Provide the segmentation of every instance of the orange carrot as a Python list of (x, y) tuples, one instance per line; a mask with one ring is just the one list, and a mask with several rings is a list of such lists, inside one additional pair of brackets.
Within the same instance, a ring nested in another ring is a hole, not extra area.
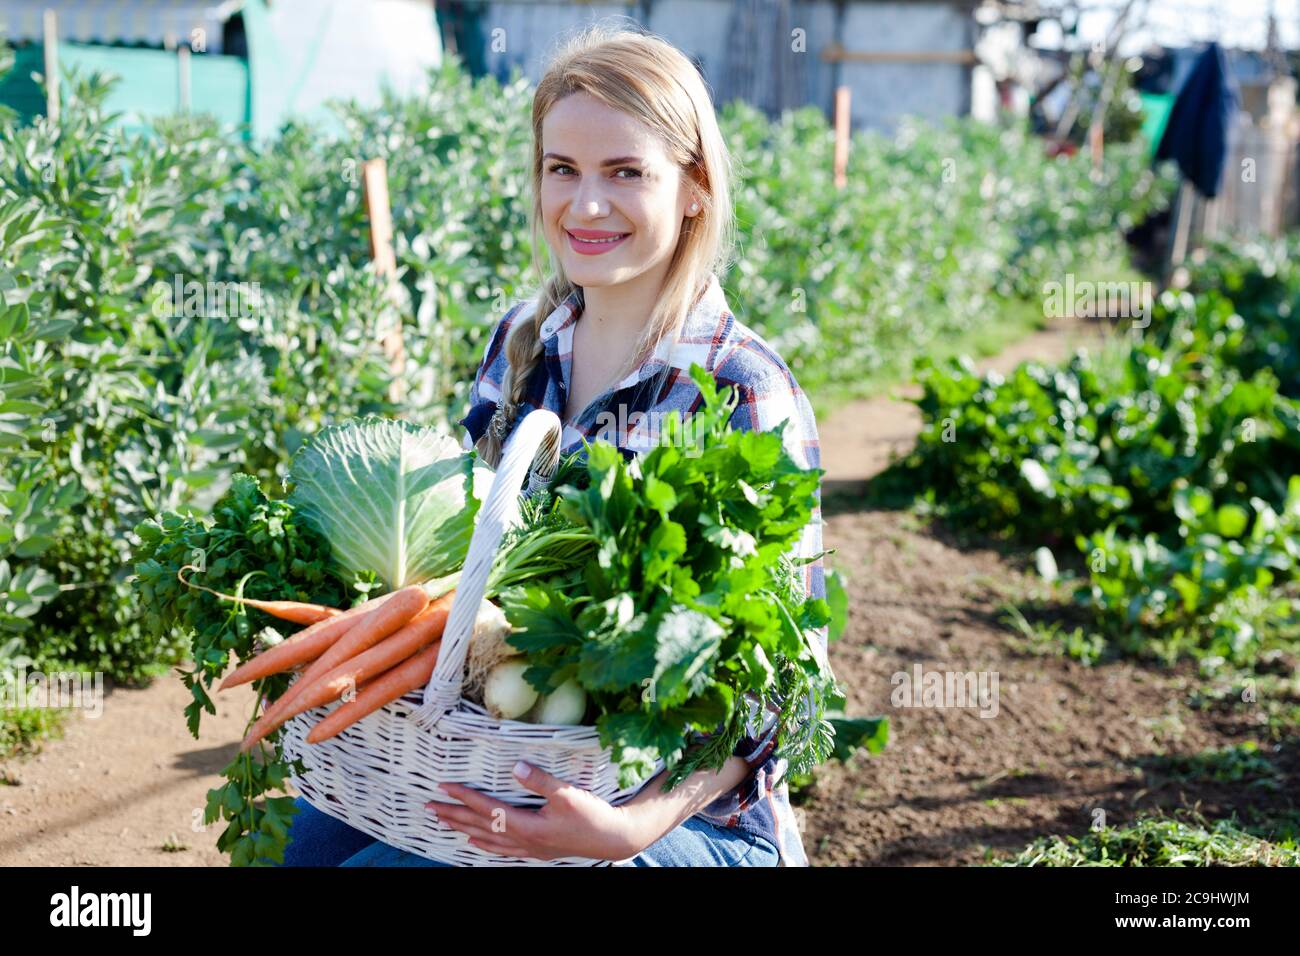
[(241, 751), (246, 752), (266, 735), (299, 714), (338, 699), (350, 688), (361, 688), (372, 678), (383, 673), (440, 638), (444, 630), (450, 607), (450, 595), (430, 605), (399, 630), (370, 649), (340, 664), (289, 700), (288, 691), (255, 723), (241, 745)]
[[(449, 592), (428, 605), (404, 626), (369, 649), (340, 661), (327, 671), (330, 661), (324, 655), (269, 708), (264, 716), (273, 719), (283, 713), (286, 707), (295, 706), (301, 696), (314, 692), (322, 681), (331, 680), (345, 674), (352, 674), (357, 666), (369, 670), (367, 676), (373, 676), (400, 662), (440, 637), (449, 614), (454, 592)], [(291, 716), (302, 711), (295, 709)], [(331, 653), (330, 658), (339, 656)]]
[(359, 692), (355, 699), (337, 708), (315, 725), (306, 738), (307, 742), (314, 744), (333, 737), (352, 724), (416, 688), (428, 683), (435, 667), (441, 645), (440, 641), (375, 678)]
[(247, 605), (263, 611), (281, 619), (300, 624), (312, 624), (341, 615), (343, 611), (323, 605), (291, 601), (265, 601), (239, 597), (222, 593), (207, 587), (186, 581), (181, 573), (188, 569), (193, 569), (194, 565), (186, 565), (178, 570), (177, 575), (179, 580), (188, 587), (209, 593), (221, 599)]
[(389, 594), (373, 599), (328, 619), (309, 626), (239, 666), (219, 685), (218, 690), (223, 691), (282, 671), (317, 658), (362, 618), (388, 601), (393, 595)]
[[(428, 606), (429, 597), (420, 585), (412, 585), (392, 593), (390, 601), (375, 609), (346, 632), (343, 637), (324, 650), (300, 678), (287, 689), (275, 706), (281, 710), (285, 709), (303, 692), (335, 667), (362, 652), (403, 627)], [(449, 603), (452, 591), (443, 597)]]

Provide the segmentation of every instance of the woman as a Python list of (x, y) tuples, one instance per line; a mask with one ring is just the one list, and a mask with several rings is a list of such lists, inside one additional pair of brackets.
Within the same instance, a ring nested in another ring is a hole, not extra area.
[[(493, 331), (471, 392), (465, 442), (494, 467), (516, 423), (534, 408), (549, 408), (564, 421), (563, 452), (582, 447), (582, 441), (609, 440), (630, 456), (654, 443), (659, 422), (672, 408), (689, 415), (700, 403), (700, 394), (687, 372), (694, 361), (740, 393), (731, 427), (770, 430), (786, 419), (785, 445), (802, 465), (820, 467), (816, 428), (810, 406), (781, 357), (730, 313), (714, 270), (725, 264), (731, 237), (730, 162), (707, 90), (693, 64), (676, 48), (652, 35), (594, 27), (572, 41), (552, 63), (537, 88), (533, 108), (533, 244), (537, 273), (547, 278), (537, 298), (510, 308)], [(515, 809), (456, 783), (442, 787), (451, 800), (431, 803), (428, 810), (482, 849), (523, 858), (587, 857), (647, 866), (766, 866), (807, 864), (769, 725), (753, 718), (747, 736), (720, 771), (700, 771), (665, 795), (657, 777), (619, 808), (522, 763), (515, 770), (521, 785), (548, 798), (539, 810)], [(300, 802), (286, 864), (442, 866), (383, 844)], [(802, 556), (820, 555), (820, 498), (797, 552)], [(806, 589), (825, 597), (821, 558), (804, 566)], [(551, 252), (552, 272), (542, 269), (540, 237)]]

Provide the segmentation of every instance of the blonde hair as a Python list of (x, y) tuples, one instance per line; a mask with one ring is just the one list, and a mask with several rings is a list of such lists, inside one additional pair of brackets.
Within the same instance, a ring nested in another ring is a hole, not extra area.
[(532, 113), (533, 147), (533, 203), (530, 218), (534, 269), (542, 281), (531, 313), (515, 322), (505, 345), (508, 366), (496, 415), (476, 446), (481, 457), (494, 468), (500, 461), (503, 437), (512, 429), (529, 382), (544, 353), (539, 326), (574, 291), (582, 291), (569, 280), (556, 256), (548, 256), (553, 268), (548, 271), (542, 263), (543, 235), (541, 200), (543, 120), (555, 104), (571, 94), (582, 91), (644, 123), (659, 136), (668, 155), (693, 182), (701, 212), (684, 218), (677, 246), (672, 254), (661, 294), (626, 367), (613, 379), (618, 382), (652, 354), (665, 335), (675, 340), (690, 309), (701, 296), (714, 270), (725, 273), (734, 242), (735, 229), (731, 195), (733, 166), (717, 123), (712, 100), (697, 68), (680, 50), (654, 34), (596, 23), (564, 42), (535, 89)]

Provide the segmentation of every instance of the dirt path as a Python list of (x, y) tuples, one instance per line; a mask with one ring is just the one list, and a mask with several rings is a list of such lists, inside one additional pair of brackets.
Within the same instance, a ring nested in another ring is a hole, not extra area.
[[(851, 404), (820, 423), (828, 496), (826, 546), (840, 548), (837, 563), (850, 577), (854, 622), (834, 651), (835, 668), (853, 690), (852, 713), (889, 713), (889, 675), (914, 661), (1003, 670), (1003, 715), (992, 721), (967, 713), (894, 714), (891, 750), (857, 768), (827, 770), (807, 811), (809, 850), (817, 863), (966, 862), (988, 841), (1019, 845), (1054, 821), (1077, 821), (1082, 810), (1118, 787), (1124, 772), (1111, 766), (1111, 755), (1140, 752), (1150, 744), (1142, 715), (1161, 708), (1167, 695), (1140, 688), (1123, 669), (1093, 676), (1056, 663), (1005, 661), (1004, 629), (994, 621), (989, 587), (1018, 572), (992, 553), (963, 554), (931, 535), (907, 528), (907, 515), (836, 511), (835, 496), (852, 491), (887, 464), (891, 452), (906, 449), (919, 429), (919, 417), (910, 403), (883, 398)], [(182, 718), (187, 696), (179, 680), (170, 676), (145, 689), (115, 690), (107, 697), (101, 718), (72, 717), (61, 740), (51, 741), (35, 756), (10, 760), (0, 770), (0, 865), (225, 865), (226, 857), (214, 849), (218, 828), (195, 832), (209, 789), (222, 783), (220, 772), (234, 753), (252, 703), (248, 692), (221, 699), (217, 717), (205, 716), (201, 741), (190, 738)], [(1097, 334), (1073, 320), (1032, 335), (981, 366), (1006, 371), (1024, 358), (1057, 359)], [(1033, 805), (982, 802), (985, 795), (1030, 794)], [(162, 848), (173, 834), (187, 850), (169, 853)], [(1055, 736), (1044, 729), (1056, 721), (1068, 727)]]
[[(223, 782), (220, 772), (233, 757), (254, 698), (247, 688), (220, 697), (217, 716), (204, 715), (201, 740), (189, 736), (183, 714), (189, 696), (179, 678), (168, 676), (143, 689), (116, 689), (106, 694), (100, 718), (75, 715), (66, 723), (63, 739), (49, 741), (38, 755), (8, 762), (4, 774), (14, 783), (0, 786), (0, 865), (166, 865), (195, 866), (226, 865), (226, 857), (214, 847), (219, 827), (197, 832), (191, 826), (201, 826), (207, 791)], [(162, 848), (172, 834), (187, 850), (167, 853)]]
[[(884, 753), (820, 769), (814, 786), (798, 797), (812, 865), (958, 865), (982, 862), (990, 851), (1014, 853), (1044, 833), (1083, 835), (1100, 812), (1107, 823), (1126, 823), (1150, 808), (1198, 806), (1210, 819), (1258, 811), (1271, 815), (1296, 813), (1300, 758), (1294, 739), (1281, 748), (1263, 748), (1278, 774), (1273, 779), (1217, 783), (1162, 775), (1160, 754), (1189, 754), (1259, 740), (1262, 715), (1247, 705), (1198, 711), (1188, 705), (1189, 691), (1200, 684), (1190, 664), (1172, 672), (1125, 663), (1089, 668), (1064, 658), (1021, 655), (1012, 650), (1000, 606), (1027, 593), (1038, 583), (1025, 555), (956, 547), (940, 527), (921, 527), (911, 514), (860, 510), (854, 500), (868, 478), (884, 470), (893, 454), (909, 450), (922, 422), (914, 403), (878, 397), (843, 408), (820, 427), (826, 480), (824, 545), (838, 549), (832, 562), (845, 572), (851, 608), (849, 626), (830, 654), (837, 676), (849, 689), (847, 713), (890, 717), (890, 743)], [(914, 675), (917, 665), (925, 672), (975, 672), (997, 677), (998, 711), (984, 718), (978, 708), (901, 708), (893, 705), (894, 674)], [(975, 365), (1005, 373), (1025, 359), (1064, 359), (1079, 344), (1094, 346), (1103, 338), (1095, 328), (1066, 319)], [(904, 396), (920, 394), (919, 386), (897, 389)]]
[[(1200, 684), (1191, 665), (1171, 671), (1122, 663), (1087, 668), (1066, 658), (1022, 655), (1012, 651), (998, 606), (1028, 592), (1036, 576), (1017, 559), (987, 549), (961, 550), (939, 528), (919, 529), (910, 513), (828, 510), (827, 538), (838, 548), (835, 565), (846, 570), (851, 620), (830, 654), (837, 677), (848, 687), (848, 714), (889, 716), (892, 732), (885, 752), (822, 768), (812, 789), (798, 799), (805, 812), (805, 842), (812, 865), (956, 865), (982, 862), (988, 850), (1016, 853), (1041, 834), (1084, 835), (1100, 810), (1108, 824), (1129, 824), (1140, 810), (1198, 805), (1210, 820), (1254, 808), (1272, 815), (1295, 812), (1300, 760), (1295, 739), (1279, 750), (1261, 748), (1278, 772), (1266, 788), (1257, 780), (1216, 783), (1201, 777), (1186, 781), (1162, 774), (1158, 758), (1164, 753), (1193, 754), (1262, 738), (1258, 708), (1245, 704), (1199, 711), (1189, 706), (1188, 693)], [(917, 665), (925, 672), (981, 672), (996, 677), (997, 710), (894, 707), (894, 674), (913, 674)]]

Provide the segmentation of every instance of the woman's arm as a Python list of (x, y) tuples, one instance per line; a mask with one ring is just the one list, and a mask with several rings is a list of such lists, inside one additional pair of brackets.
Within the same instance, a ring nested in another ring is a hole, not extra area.
[(619, 807), (628, 817), (634, 851), (627, 856), (632, 856), (654, 843), (722, 795), (737, 787), (751, 770), (744, 759), (734, 756), (728, 758), (721, 769), (696, 771), (667, 793), (662, 791), (662, 782), (669, 771), (664, 771), (648, 782), (636, 796)]

